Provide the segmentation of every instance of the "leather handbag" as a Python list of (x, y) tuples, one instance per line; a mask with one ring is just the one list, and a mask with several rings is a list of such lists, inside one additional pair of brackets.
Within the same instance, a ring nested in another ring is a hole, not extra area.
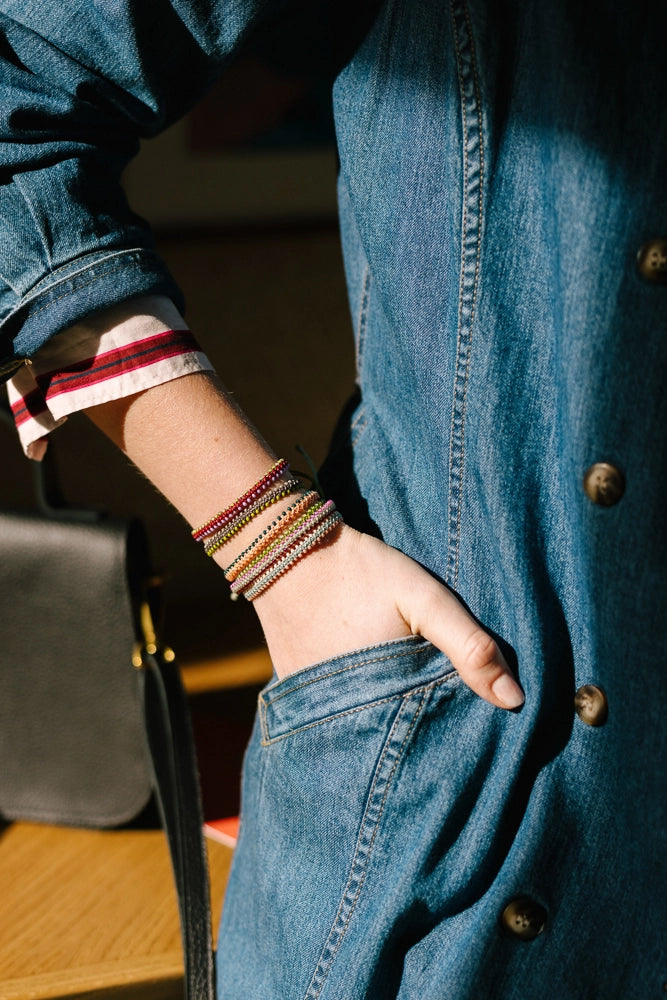
[(2, 609), (2, 638), (0, 642), (0, 816), (7, 820), (27, 820), (88, 827), (115, 827), (140, 818), (155, 802), (167, 836), (178, 897), (185, 966), (186, 1000), (214, 1000), (214, 979), (208, 879), (199, 786), (191, 724), (174, 654), (159, 642), (154, 624), (157, 592), (151, 571), (145, 531), (141, 522), (65, 506), (58, 486), (51, 444), (43, 463), (34, 463), (39, 512), (0, 512), (0, 598)]

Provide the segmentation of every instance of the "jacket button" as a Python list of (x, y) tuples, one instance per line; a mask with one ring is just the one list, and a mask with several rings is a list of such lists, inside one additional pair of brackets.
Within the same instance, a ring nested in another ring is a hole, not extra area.
[(600, 462), (592, 465), (586, 470), (583, 483), (585, 492), (588, 497), (593, 503), (603, 506), (613, 506), (622, 498), (625, 488), (625, 481), (623, 475), (619, 469), (605, 462)]
[(546, 921), (546, 910), (538, 903), (526, 897), (518, 897), (509, 903), (504, 909), (501, 916), (501, 922), (505, 930), (521, 940), (530, 941), (537, 937), (544, 929)]
[(608, 703), (606, 695), (600, 687), (588, 684), (581, 687), (576, 691), (574, 702), (577, 715), (586, 724), (592, 726), (602, 726), (607, 721), (608, 711)]
[(644, 244), (638, 252), (637, 261), (638, 270), (641, 277), (652, 283), (663, 285), (667, 284), (667, 239), (653, 239)]

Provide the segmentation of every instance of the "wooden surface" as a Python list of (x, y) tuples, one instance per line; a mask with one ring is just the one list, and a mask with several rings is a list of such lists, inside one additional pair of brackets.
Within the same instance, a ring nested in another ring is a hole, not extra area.
[(228, 689), (237, 689), (244, 686), (263, 685), (269, 681), (273, 674), (272, 664), (266, 648), (258, 648), (231, 655), (205, 658), (181, 664), (181, 672), (184, 688), (189, 695)]
[[(182, 963), (177, 908), (166, 843), (162, 831), (83, 831), (19, 823), (6, 828), (0, 836), (0, 1000), (53, 1000), (64, 997), (135, 1000), (170, 1000), (182, 997)], [(230, 848), (208, 841), (213, 923), (217, 927), (231, 855)]]

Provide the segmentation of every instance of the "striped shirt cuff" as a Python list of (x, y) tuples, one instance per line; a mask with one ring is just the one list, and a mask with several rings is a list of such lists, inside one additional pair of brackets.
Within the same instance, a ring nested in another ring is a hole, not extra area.
[(40, 460), (46, 451), (48, 434), (63, 423), (69, 414), (103, 403), (122, 398), (191, 373), (212, 372), (213, 368), (170, 299), (158, 296), (133, 299), (94, 316), (56, 336), (37, 352), (30, 364), (22, 367), (8, 383), (8, 394), (22, 447), (28, 457)]

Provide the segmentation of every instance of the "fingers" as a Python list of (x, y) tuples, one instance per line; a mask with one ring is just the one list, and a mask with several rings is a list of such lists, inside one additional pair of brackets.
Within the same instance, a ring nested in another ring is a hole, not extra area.
[(422, 605), (411, 624), (413, 631), (423, 636), (444, 652), (467, 685), (481, 697), (495, 706), (506, 709), (518, 708), (526, 699), (494, 639), (479, 626), (453, 594), (444, 587), (437, 585), (425, 596)]

